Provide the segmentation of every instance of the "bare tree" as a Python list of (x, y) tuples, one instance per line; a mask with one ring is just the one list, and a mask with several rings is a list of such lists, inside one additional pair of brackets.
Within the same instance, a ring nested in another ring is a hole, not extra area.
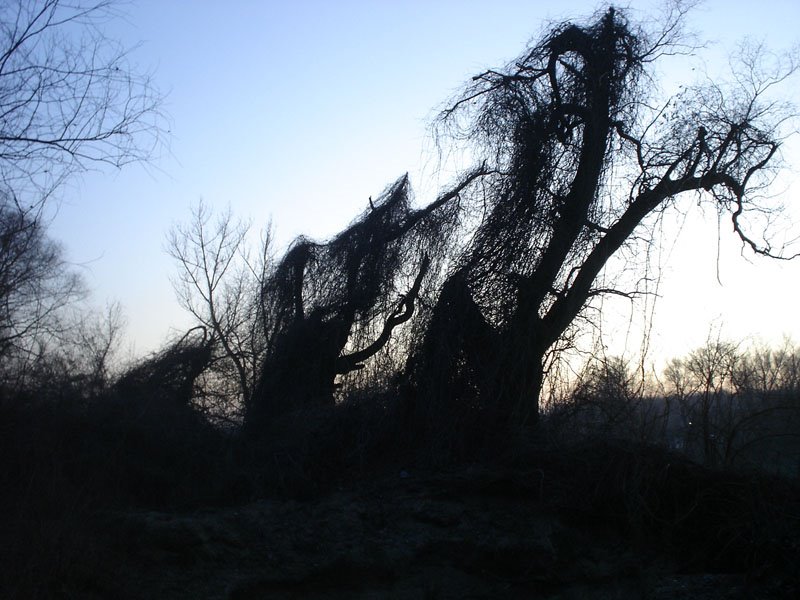
[(116, 15), (113, 1), (11, 0), (0, 4), (0, 356), (7, 370), (11, 356), (20, 370), (46, 348), (65, 341), (68, 333), (81, 329), (64, 312), (85, 294), (81, 280), (67, 265), (60, 246), (46, 236), (45, 208), (53, 192), (70, 177), (98, 165), (120, 166), (150, 158), (160, 144), (162, 128), (161, 99), (148, 74), (138, 74), (127, 61), (127, 52), (103, 33), (104, 26)]
[(246, 223), (234, 220), (230, 210), (214, 218), (210, 209), (201, 202), (193, 210), (190, 223), (173, 227), (168, 236), (167, 251), (177, 263), (179, 271), (172, 283), (180, 303), (208, 333), (210, 345), (214, 348), (204, 382), (203, 391), (208, 401), (229, 412), (249, 401), (256, 383), (264, 353), (264, 338), (261, 323), (261, 291), (270, 263), (270, 239), (268, 231), (262, 240), (259, 254), (254, 259), (247, 250), (246, 238), (250, 227)]
[(677, 2), (662, 29), (652, 34), (629, 22), (624, 13), (612, 8), (588, 24), (563, 23), (506, 68), (482, 72), (440, 116), (444, 133), (469, 142), (486, 167), (486, 174), (472, 189), (480, 217), (468, 244), (455, 257), (426, 332), (412, 362), (411, 377), (422, 396), (461, 393), (465, 404), (483, 406), (511, 423), (536, 423), (545, 354), (580, 316), (593, 298), (610, 293), (629, 295), (636, 291), (599, 286), (596, 282), (612, 256), (646, 238), (649, 224), (689, 195), (730, 216), (732, 228), (747, 249), (765, 256), (786, 257), (758, 231), (759, 217), (775, 213), (759, 192), (772, 178), (789, 110), (771, 98), (771, 89), (795, 71), (793, 62), (769, 66), (755, 53), (743, 53), (744, 62), (729, 85), (716, 81), (687, 88), (664, 104), (654, 104), (650, 65), (666, 54), (678, 52), (684, 6)]
[(120, 369), (119, 354), (125, 322), (120, 305), (116, 303), (110, 303), (103, 312), (81, 305), (66, 305), (58, 311), (59, 331), (57, 336), (43, 332), (34, 339), (33, 352), (12, 354), (2, 362), (3, 385), (11, 390), (32, 392), (37, 401), (50, 401), (67, 398), (71, 401), (99, 399), (107, 392)]
[(573, 400), (577, 410), (587, 414), (579, 415), (589, 420), (594, 434), (614, 435), (619, 438), (621, 434), (634, 435), (633, 427), (643, 395), (643, 386), (641, 381), (637, 381), (627, 361), (621, 357), (608, 357), (591, 362), (586, 365), (573, 393)]
[(725, 457), (729, 463), (740, 462), (765, 465), (773, 470), (794, 476), (800, 475), (800, 349), (786, 337), (780, 346), (773, 348), (758, 345), (742, 355), (735, 365), (732, 377), (732, 384), (739, 401), (740, 413), (726, 437)]
[(742, 351), (736, 344), (710, 338), (706, 345), (691, 352), (685, 359), (672, 359), (666, 370), (667, 390), (678, 403), (683, 421), (682, 428), (685, 438), (683, 448), (687, 453), (712, 466), (748, 465), (796, 475), (797, 459), (800, 436), (798, 425), (800, 414), (796, 384), (797, 378), (798, 352), (787, 339), (781, 348), (771, 349), (763, 347)]
[(724, 459), (724, 449), (727, 445), (726, 440), (734, 429), (734, 424), (739, 417), (738, 403), (733, 395), (732, 378), (741, 355), (736, 344), (709, 338), (707, 344), (691, 352), (687, 358), (672, 360), (666, 370), (667, 381), (672, 382), (684, 421), (687, 436), (686, 447), (690, 448), (699, 442), (702, 458), (708, 465), (715, 465)]
[(70, 176), (100, 164), (117, 167), (150, 158), (160, 143), (162, 130), (161, 98), (147, 73), (140, 74), (128, 63), (128, 52), (106, 36), (102, 30), (115, 14), (111, 0), (64, 2), (60, 0), (10, 0), (0, 4), (0, 184), (17, 195), (26, 205), (39, 203)]
[(76, 372), (82, 376), (90, 395), (97, 395), (106, 389), (114, 378), (115, 372), (119, 366), (117, 362), (126, 322), (122, 307), (118, 302), (111, 302), (102, 314), (84, 315), (75, 329), (73, 346), (75, 350)]
[(10, 357), (23, 362), (38, 353), (42, 343), (61, 340), (70, 324), (64, 320), (63, 309), (85, 296), (85, 289), (80, 278), (70, 270), (64, 259), (60, 246), (48, 238), (40, 220), (21, 209), (0, 192), (0, 361), (5, 361)]
[(733, 384), (741, 396), (768, 400), (786, 395), (796, 395), (800, 387), (800, 349), (788, 338), (784, 338), (782, 344), (775, 349), (765, 346), (758, 346), (743, 355), (736, 365), (732, 376)]

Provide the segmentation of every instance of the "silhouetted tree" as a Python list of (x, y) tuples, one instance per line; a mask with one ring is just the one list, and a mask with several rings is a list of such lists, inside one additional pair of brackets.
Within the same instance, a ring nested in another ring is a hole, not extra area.
[(32, 356), (41, 351), (41, 345), (47, 341), (60, 339), (68, 325), (63, 318), (63, 309), (84, 297), (85, 289), (79, 277), (70, 271), (64, 259), (60, 246), (48, 237), (37, 214), (31, 214), (23, 210), (0, 191), (0, 363), (7, 367), (6, 360), (13, 357), (15, 361), (15, 368), (20, 368)]
[(755, 53), (743, 54), (744, 63), (730, 88), (716, 82), (689, 88), (660, 107), (652, 108), (648, 66), (662, 55), (676, 51), (684, 9), (678, 3), (661, 31), (654, 36), (629, 22), (624, 13), (612, 8), (590, 24), (567, 23), (557, 26), (540, 42), (504, 69), (482, 72), (439, 117), (445, 132), (471, 143), (487, 171), (469, 190), (482, 210), (467, 247), (456, 254), (422, 342), (414, 350), (409, 373), (419, 397), (464, 395), (456, 401), (492, 411), (504, 422), (536, 423), (545, 355), (596, 295), (626, 291), (598, 287), (595, 282), (611, 257), (646, 233), (648, 222), (676, 205), (679, 197), (690, 193), (731, 215), (733, 229), (746, 247), (761, 255), (781, 256), (747, 229), (745, 218), (765, 209), (750, 192), (768, 182), (781, 140), (784, 109), (766, 97), (772, 87), (794, 71), (793, 64), (767, 67)]
[(127, 51), (104, 34), (103, 27), (114, 14), (114, 2), (103, 0), (95, 2), (64, 2), (60, 0), (10, 0), (0, 4), (0, 184), (25, 200), (25, 205), (39, 203), (70, 176), (100, 163), (120, 167), (130, 162), (148, 159), (158, 144), (161, 131), (160, 97), (147, 74), (138, 74), (127, 61)]
[(772, 462), (759, 467), (795, 474), (799, 436), (800, 402), (797, 391), (797, 366), (800, 362), (797, 349), (787, 340), (777, 349), (758, 347), (742, 352), (736, 344), (710, 338), (706, 345), (693, 351), (686, 358), (671, 360), (665, 371), (668, 386), (666, 391), (676, 400), (680, 408), (685, 451), (711, 466), (745, 464), (752, 466), (767, 460)]
[(573, 395), (575, 402), (590, 413), (590, 417), (595, 419), (608, 433), (619, 434), (615, 429), (632, 428), (643, 393), (643, 382), (637, 380), (626, 361), (620, 357), (608, 357), (601, 360), (597, 360), (587, 365)]
[(732, 377), (740, 356), (737, 346), (733, 343), (710, 339), (706, 345), (691, 352), (686, 359), (673, 359), (666, 369), (667, 380), (671, 382), (679, 403), (687, 434), (687, 446), (699, 442), (704, 462), (711, 465), (717, 464), (720, 452), (718, 446), (726, 431), (731, 429), (731, 423), (735, 418)]
[(189, 224), (174, 226), (167, 239), (167, 252), (176, 260), (179, 270), (173, 284), (181, 304), (208, 334), (212, 354), (196, 400), (207, 411), (213, 411), (217, 417), (240, 413), (243, 405), (249, 403), (258, 378), (265, 351), (265, 344), (261, 329), (261, 313), (260, 292), (271, 264), (271, 244), (269, 234), (265, 235), (257, 256), (252, 257), (245, 244), (249, 228), (246, 223), (234, 220), (229, 210), (212, 221), (212, 213), (205, 204), (201, 203), (194, 210)]
[(158, 145), (162, 130), (161, 99), (147, 74), (138, 74), (127, 61), (127, 52), (103, 33), (104, 26), (114, 14), (113, 1), (12, 0), (0, 3), (0, 360), (13, 355), (18, 370), (44, 354), (45, 348), (64, 341), (65, 327), (76, 333), (75, 320), (64, 319), (64, 309), (73, 305), (84, 292), (79, 278), (67, 267), (61, 248), (47, 236), (45, 214), (48, 199), (69, 177), (103, 164), (116, 167), (150, 158)]
[(365, 362), (386, 348), (396, 329), (411, 319), (420, 294), (423, 281), (432, 269), (432, 257), (441, 262), (446, 241), (454, 230), (453, 220), (457, 215), (453, 202), (465, 187), (484, 172), (480, 168), (465, 177), (462, 183), (423, 209), (414, 210), (410, 208), (408, 179), (405, 175), (374, 201), (370, 198), (368, 209), (351, 225), (327, 243), (316, 243), (304, 238), (297, 239), (266, 280), (262, 290), (263, 332), (268, 345), (265, 363), (248, 414), (250, 424), (295, 408), (332, 404), (338, 377), (360, 370)]
[(188, 407), (193, 396), (193, 387), (196, 379), (208, 368), (212, 355), (212, 341), (203, 327), (195, 327), (187, 332), (184, 336), (126, 371), (114, 384), (114, 394), (125, 401), (154, 406), (157, 410), (160, 403), (175, 407)]
[(119, 373), (120, 346), (125, 323), (119, 304), (113, 302), (102, 312), (79, 303), (69, 303), (58, 308), (48, 318), (48, 326), (41, 326), (28, 339), (29, 343), (21, 348), (16, 347), (0, 361), (0, 382), (4, 391), (18, 394), (20, 398), (26, 398), (46, 403), (67, 400), (72, 407), (85, 406), (81, 401), (101, 398)]
[(759, 398), (763, 401), (770, 400), (777, 397), (794, 397), (795, 402), (799, 401), (800, 391), (800, 347), (796, 346), (789, 338), (784, 338), (782, 344), (775, 349), (765, 346), (753, 348), (750, 352), (743, 354), (734, 366), (732, 377), (733, 383), (738, 393), (747, 398)]
[[(425, 209), (410, 209), (407, 178), (397, 181), (348, 228), (325, 244), (299, 238), (267, 279), (261, 294), (267, 355), (249, 413), (252, 421), (296, 407), (332, 403), (337, 383), (383, 352), (392, 353), (412, 420), (440, 431), (449, 422), (463, 428), (466, 413), (481, 417), (468, 421), (480, 426), (536, 423), (546, 356), (597, 295), (632, 292), (595, 284), (612, 255), (648, 236), (647, 226), (689, 192), (729, 215), (742, 244), (760, 255), (782, 256), (747, 228), (749, 216), (763, 214), (764, 207), (751, 192), (770, 182), (787, 112), (768, 97), (772, 87), (794, 71), (793, 65), (767, 68), (755, 53), (743, 53), (743, 65), (729, 88), (716, 82), (689, 88), (657, 107), (649, 67), (657, 58), (680, 50), (684, 5), (677, 2), (660, 30), (652, 34), (629, 22), (624, 13), (612, 8), (588, 24), (562, 23), (507, 67), (479, 74), (440, 115), (441, 133), (467, 143), (479, 164)], [(398, 368), (397, 356), (408, 357)]]

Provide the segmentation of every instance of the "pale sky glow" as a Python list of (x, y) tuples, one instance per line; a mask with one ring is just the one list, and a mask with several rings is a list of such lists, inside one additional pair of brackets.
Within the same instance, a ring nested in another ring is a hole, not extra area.
[[(81, 264), (97, 303), (119, 299), (128, 317), (128, 335), (138, 355), (157, 348), (173, 332), (185, 329), (189, 321), (177, 304), (169, 279), (176, 268), (164, 251), (166, 234), (173, 223), (188, 220), (190, 207), (201, 199), (217, 211), (231, 207), (235, 215), (251, 220), (256, 231), (272, 219), (280, 248), (301, 233), (321, 240), (337, 232), (365, 208), (367, 201), (408, 170), (417, 201), (428, 203), (446, 181), (437, 180), (428, 125), (436, 110), (469, 77), (487, 67), (501, 66), (518, 55), (548, 20), (590, 15), (601, 5), (581, 0), (538, 1), (257, 1), (245, 2), (138, 0), (125, 7), (127, 18), (109, 26), (107, 33), (129, 47), (141, 41), (131, 60), (154, 72), (156, 84), (168, 94), (165, 111), (171, 117), (171, 151), (149, 167), (133, 166), (119, 172), (89, 173), (65, 191), (51, 234), (63, 242), (71, 261)], [(688, 220), (663, 269), (652, 342), (657, 356), (680, 356), (704, 342), (712, 325), (722, 326), (722, 335), (735, 340), (757, 337), (769, 342), (787, 334), (800, 343), (800, 260), (781, 264), (742, 253), (724, 220), (718, 261), (716, 216), (708, 212), (705, 224), (687, 197)], [(710, 0), (692, 12), (689, 24), (703, 39), (718, 40), (719, 45), (699, 53), (712, 59), (705, 67), (710, 74), (727, 67), (721, 58), (745, 34), (763, 40), (777, 50), (799, 43), (800, 4), (795, 0), (736, 1)], [(800, 231), (797, 172), (780, 181), (781, 201), (789, 206)], [(612, 352), (621, 352), (626, 333), (624, 324), (604, 331)], [(633, 16), (651, 14), (659, 2), (632, 2)], [(800, 143), (787, 147), (787, 159), (800, 171)], [(608, 307), (624, 317), (628, 308), (624, 300), (613, 300)], [(631, 332), (629, 342), (635, 352), (640, 336)], [(673, 245), (665, 240), (664, 253)]]

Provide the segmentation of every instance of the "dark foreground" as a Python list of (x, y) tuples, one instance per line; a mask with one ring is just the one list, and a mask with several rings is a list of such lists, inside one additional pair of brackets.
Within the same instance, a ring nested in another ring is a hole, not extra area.
[[(7, 598), (106, 598), (267, 599), (278, 598), (695, 598), (794, 598), (800, 591), (796, 570), (800, 553), (800, 496), (792, 482), (710, 472), (662, 451), (588, 442), (561, 452), (536, 450), (504, 460), (421, 471), (402, 468), (281, 497), (216, 508), (161, 511), (129, 508), (76, 512), (34, 524), (4, 523), (4, 565), (15, 565), (16, 572), (5, 577)], [(29, 539), (32, 527), (40, 533), (43, 555)]]

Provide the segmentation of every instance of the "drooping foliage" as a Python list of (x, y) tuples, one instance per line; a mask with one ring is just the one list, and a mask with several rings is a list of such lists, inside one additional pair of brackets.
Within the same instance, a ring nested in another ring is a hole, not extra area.
[(193, 388), (195, 381), (208, 366), (212, 355), (212, 343), (204, 330), (198, 333), (195, 328), (181, 338), (164, 349), (129, 369), (113, 386), (111, 394), (127, 402), (144, 402), (157, 405), (161, 403), (179, 406), (188, 406), (193, 396)]
[(457, 202), (461, 189), (481, 173), (477, 171), (468, 175), (463, 183), (424, 209), (415, 210), (410, 207), (408, 177), (403, 176), (374, 201), (370, 198), (368, 208), (349, 227), (326, 243), (316, 243), (304, 238), (297, 239), (265, 282), (262, 294), (264, 334), (269, 344), (264, 367), (249, 410), (250, 420), (296, 408), (332, 403), (338, 377), (361, 370), (365, 362), (384, 349), (399, 326), (412, 318), (425, 279), (432, 270), (432, 263), (441, 261), (448, 238), (454, 230)]
[(494, 168), (487, 192), (481, 196), (486, 210), (469, 246), (458, 258), (446, 287), (456, 289), (460, 302), (454, 307), (452, 294), (443, 294), (426, 337), (441, 339), (441, 314), (466, 314), (461, 337), (466, 343), (442, 363), (442, 352), (429, 342), (420, 353), (414, 374), (422, 387), (439, 378), (439, 389), (467, 387), (475, 397), (503, 412), (526, 409), (517, 402), (524, 396), (530, 405), (535, 402), (541, 382), (542, 357), (564, 328), (544, 326), (543, 317), (568, 283), (571, 269), (602, 234), (597, 222), (603, 179), (608, 166), (611, 125), (627, 107), (639, 68), (637, 40), (612, 10), (595, 25), (584, 28), (567, 23), (516, 62), (509, 72), (487, 72), (477, 77), (466, 95), (441, 115), (445, 121), (457, 119), (461, 110), (471, 112), (466, 134), (483, 145)]
[[(730, 99), (701, 87), (676, 100), (671, 119), (647, 106), (645, 67), (669, 46), (668, 35), (651, 40), (644, 32), (635, 30), (619, 12), (611, 9), (588, 27), (569, 23), (556, 28), (539, 44), (503, 70), (482, 73), (440, 117), (443, 124), (482, 150), (488, 174), (478, 192), (485, 211), (468, 247), (456, 259), (423, 342), (413, 362), (417, 388), (424, 389), (436, 380), (436, 390), (469, 390), (470, 401), (516, 422), (536, 419), (545, 356), (594, 296), (611, 290), (594, 287), (597, 278), (611, 256), (625, 245), (648, 217), (669, 207), (680, 192), (703, 192), (732, 216), (734, 228), (744, 243), (756, 251), (769, 254), (769, 249), (754, 243), (738, 224), (740, 215), (753, 205), (745, 194), (776, 153), (779, 144), (776, 130), (762, 106), (761, 97), (768, 85), (736, 90)], [(455, 318), (458, 312), (461, 346), (444, 350), (439, 342)]]
[(620, 291), (595, 284), (610, 258), (634, 239), (653, 217), (673, 206), (681, 193), (694, 192), (731, 216), (734, 231), (748, 248), (771, 257), (780, 255), (745, 229), (744, 218), (763, 209), (747, 192), (767, 182), (780, 142), (782, 111), (764, 100), (772, 85), (792, 72), (755, 73), (726, 91), (720, 83), (688, 89), (659, 107), (650, 99), (648, 65), (671, 50), (680, 33), (681, 4), (659, 33), (652, 35), (630, 24), (623, 13), (610, 9), (587, 25), (567, 23), (554, 27), (545, 38), (504, 69), (483, 72), (442, 112), (439, 122), (443, 134), (470, 145), (479, 165), (425, 209), (411, 209), (406, 176), (394, 184), (349, 227), (325, 244), (299, 238), (276, 267), (262, 291), (263, 331), (270, 348), (248, 412), (250, 422), (297, 407), (334, 402), (336, 383), (382, 353), (392, 355), (382, 381), (398, 381), (414, 423), (462, 423), (469, 413), (479, 425), (536, 423), (547, 352), (561, 338), (595, 295)]

